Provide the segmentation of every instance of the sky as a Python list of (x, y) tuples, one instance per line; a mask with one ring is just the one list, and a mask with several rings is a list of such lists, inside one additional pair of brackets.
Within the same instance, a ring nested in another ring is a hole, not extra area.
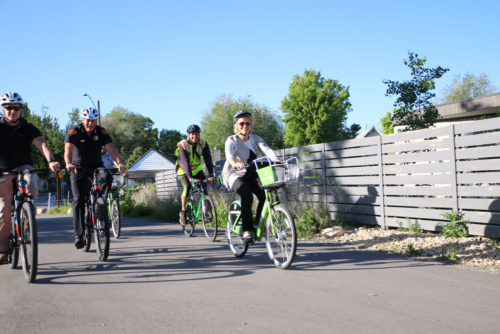
[(438, 98), (456, 76), (470, 73), (475, 75), (486, 74), (500, 92), (500, 24), (498, 20), (500, 2), (495, 0), (456, 1), (355, 1), (293, 1), (241, 1), (167, 1), (92, 0), (88, 1), (42, 1), (0, 0), (1, 25), (0, 92), (13, 91), (20, 93), (33, 112), (40, 114), (43, 107), (65, 127), (73, 108), (83, 109), (92, 105), (85, 93), (101, 105), (101, 113), (105, 115), (118, 106), (150, 118), (158, 129), (175, 129), (183, 133), (190, 123), (200, 124), (203, 116), (221, 95), (232, 95), (235, 99), (248, 97), (254, 102), (280, 114), (281, 102), (287, 95), (295, 75), (303, 75), (305, 70), (318, 70), (323, 78), (337, 80), (349, 89), (352, 108), (346, 124), (358, 123), (363, 128), (374, 126), (381, 128), (380, 119), (393, 109), (395, 96), (387, 97), (385, 79), (403, 81), (411, 78), (409, 70), (403, 63), (410, 51), (427, 58), (427, 67), (443, 66), (450, 69), (442, 78), (437, 80), (435, 92)]

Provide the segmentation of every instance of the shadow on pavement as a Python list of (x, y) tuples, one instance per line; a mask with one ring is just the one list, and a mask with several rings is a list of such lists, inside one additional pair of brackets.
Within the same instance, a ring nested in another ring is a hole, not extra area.
[[(80, 255), (76, 261), (40, 263), (37, 284), (125, 284), (219, 279), (252, 274), (261, 270), (277, 270), (268, 258), (265, 242), (259, 242), (249, 248), (248, 253), (242, 258), (236, 258), (230, 251), (223, 231), (219, 231), (217, 242), (208, 242), (202, 234), (201, 229), (197, 230), (194, 237), (188, 238), (184, 236), (179, 226), (158, 221), (124, 218), (123, 222), (122, 235), (118, 241), (112, 237), (110, 255), (107, 262), (99, 262), (96, 257), (94, 243), (88, 255), (90, 260), (82, 260)], [(295, 271), (320, 271), (375, 270), (436, 265), (427, 261), (421, 261), (387, 253), (353, 249), (333, 243), (317, 243), (300, 240), (294, 262), (284, 274), (288, 275)], [(73, 230), (72, 217), (44, 216), (38, 219), (39, 227), (39, 242), (51, 244), (66, 243), (72, 248)]]

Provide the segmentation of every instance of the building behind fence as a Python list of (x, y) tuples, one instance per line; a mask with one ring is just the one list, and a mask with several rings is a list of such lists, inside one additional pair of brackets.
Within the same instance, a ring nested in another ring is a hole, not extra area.
[[(500, 117), (485, 120), (411, 132), (326, 143), (279, 150), (275, 152), (283, 159), (295, 156), (300, 160), (301, 179), (298, 185), (287, 189), (287, 200), (305, 205), (322, 205), (327, 208), (332, 219), (384, 226), (404, 227), (416, 222), (425, 230), (438, 231), (441, 223), (447, 222), (443, 215), (452, 211), (461, 211), (469, 222), (469, 234), (500, 237)], [(157, 187), (167, 194), (178, 193), (176, 180), (165, 176), (166, 182), (157, 177)], [(218, 160), (217, 165), (219, 170), (223, 163)], [(163, 182), (160, 188), (158, 182)]]

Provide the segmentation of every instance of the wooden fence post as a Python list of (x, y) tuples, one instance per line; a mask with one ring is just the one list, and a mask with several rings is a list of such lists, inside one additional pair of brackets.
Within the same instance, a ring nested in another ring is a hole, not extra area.
[(379, 151), (379, 175), (380, 193), (381, 199), (382, 219), (382, 226), (385, 230), (387, 227), (386, 222), (385, 205), (384, 176), (383, 159), (382, 140), (382, 136), (379, 136), (379, 140), (378, 144), (379, 148), (378, 153)]
[(325, 149), (326, 143), (323, 143), (322, 148), (322, 160), (323, 180), (323, 195), (325, 208), (328, 208), (328, 200), (327, 195), (328, 197), (327, 187), (328, 185), (326, 171), (326, 158)]
[(453, 124), (449, 126), (450, 148), (450, 153), (451, 175), (451, 194), (453, 202), (453, 211), (459, 211), (458, 202), (458, 190), (457, 177), (456, 154), (455, 128), (455, 125)]

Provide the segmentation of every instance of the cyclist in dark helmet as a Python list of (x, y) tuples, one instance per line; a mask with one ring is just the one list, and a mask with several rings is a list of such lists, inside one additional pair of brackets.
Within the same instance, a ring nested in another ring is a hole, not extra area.
[[(260, 157), (265, 155), (273, 161), (279, 161), (278, 157), (262, 138), (255, 134), (251, 134), (254, 123), (252, 115), (249, 111), (244, 110), (240, 110), (233, 116), (234, 131), (234, 135), (229, 136), (225, 143), (225, 151), (226, 161), (224, 165), (222, 175), (225, 185), (239, 195), (241, 199), (241, 209), (243, 237), (251, 242), (251, 231), (258, 222), (260, 218), (265, 199), (265, 193), (261, 185), (255, 168), (246, 168), (245, 165)], [(255, 222), (252, 218), (252, 206), (254, 193), (259, 201), (257, 208)]]
[(175, 154), (177, 158), (176, 164), (177, 176), (184, 189), (181, 194), (181, 210), (179, 214), (179, 221), (181, 225), (185, 225), (186, 223), (185, 211), (186, 205), (191, 188), (191, 182), (199, 183), (200, 180), (204, 180), (206, 177), (203, 171), (203, 164), (205, 164), (208, 172), (209, 173), (208, 182), (211, 183), (215, 180), (214, 175), (214, 168), (209, 146), (207, 142), (200, 138), (201, 129), (197, 124), (188, 125), (187, 131), (187, 138), (178, 142)]

